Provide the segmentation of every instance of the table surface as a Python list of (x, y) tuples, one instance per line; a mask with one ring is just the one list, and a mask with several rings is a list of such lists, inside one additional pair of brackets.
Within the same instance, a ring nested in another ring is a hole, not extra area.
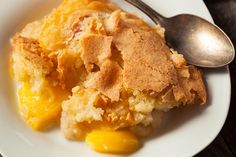
[[(224, 126), (220, 133), (216, 138), (208, 147), (198, 154), (197, 153), (196, 157), (232, 157), (236, 156), (236, 121), (234, 117), (235, 114), (236, 116), (236, 107), (235, 105), (236, 101), (236, 97), (233, 96), (236, 94), (236, 61), (232, 63), (231, 63), (229, 67), (230, 68), (232, 87), (232, 92), (231, 103), (228, 117)], [(233, 42), (235, 47), (236, 47), (236, 0), (204, 0), (216, 24), (225, 31), (228, 36), (230, 37)], [(1, 153), (0, 156), (1, 157)]]

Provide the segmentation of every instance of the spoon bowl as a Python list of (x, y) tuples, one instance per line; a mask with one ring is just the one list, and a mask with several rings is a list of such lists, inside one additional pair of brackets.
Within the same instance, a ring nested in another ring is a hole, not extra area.
[(201, 67), (205, 67), (212, 68), (221, 67), (227, 65), (232, 62), (235, 56), (235, 52), (233, 44), (227, 36), (220, 28), (213, 24), (197, 16), (188, 14), (182, 14), (168, 18), (164, 17), (140, 0), (125, 0), (141, 10), (145, 13), (157, 24), (161, 25), (165, 30), (165, 38), (168, 45), (175, 50), (184, 55), (185, 59), (186, 59), (187, 63)]
[(189, 64), (191, 64), (202, 67), (219, 67), (224, 66), (230, 63), (234, 58), (234, 54), (235, 54), (233, 45), (230, 40), (227, 36), (221, 29), (205, 20), (199, 17), (192, 15), (186, 14), (182, 14), (170, 18), (166, 18), (161, 24), (165, 29), (165, 37), (167, 42), (170, 47), (172, 47), (180, 53), (182, 53)]

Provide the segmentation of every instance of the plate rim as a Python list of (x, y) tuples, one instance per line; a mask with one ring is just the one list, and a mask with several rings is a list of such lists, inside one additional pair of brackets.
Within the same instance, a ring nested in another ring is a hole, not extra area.
[[(231, 78), (229, 68), (230, 67), (226, 66), (227, 72), (227, 76), (228, 78), (226, 79), (229, 79), (229, 86), (228, 93), (229, 91), (228, 103), (227, 101), (228, 106), (226, 115), (222, 121), (221, 127), (218, 131), (218, 133), (214, 136), (215, 137), (211, 139), (213, 140), (209, 140), (208, 143), (206, 143), (204, 147), (201, 148), (203, 149), (200, 149), (194, 153), (192, 154), (195, 155), (204, 149), (211, 143), (213, 142), (213, 141), (218, 135), (222, 129), (226, 121), (229, 111), (231, 99)], [(209, 14), (212, 21), (210, 22), (213, 22), (213, 19), (207, 7), (204, 2), (203, 2), (208, 12), (208, 14)], [(0, 146), (0, 154), (4, 155), (4, 157), (8, 157), (7, 156), (1, 148)]]

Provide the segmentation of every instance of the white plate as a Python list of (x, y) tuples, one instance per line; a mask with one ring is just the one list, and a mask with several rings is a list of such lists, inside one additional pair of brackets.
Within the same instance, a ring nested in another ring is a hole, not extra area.
[[(16, 106), (15, 95), (11, 85), (7, 67), (9, 52), (9, 39), (15, 32), (20, 30), (27, 23), (38, 18), (49, 11), (59, 3), (59, 1), (25, 0), (9, 0), (5, 1), (1, 0), (0, 3), (0, 88), (0, 151), (4, 157), (44, 157), (77, 157), (82, 155), (87, 157), (98, 156), (103, 156), (103, 154), (99, 154), (92, 151), (82, 142), (74, 142), (68, 141), (60, 134), (59, 130), (55, 130), (48, 133), (44, 133), (34, 132), (28, 128), (18, 115)], [(163, 157), (174, 156), (191, 156), (197, 153), (207, 146), (217, 135), (220, 131), (225, 121), (228, 112), (230, 100), (230, 80), (228, 68), (204, 71), (205, 73), (209, 96), (208, 105), (204, 107), (194, 106), (180, 110), (172, 111), (169, 121), (155, 136), (146, 140), (143, 147), (137, 152), (131, 155), (140, 157), (157, 156)], [(144, 0), (150, 5), (162, 14), (166, 16), (170, 16), (182, 13), (189, 13), (198, 15), (210, 21), (213, 21), (204, 3), (200, 0)], [(142, 16), (148, 21), (146, 17), (137, 10), (120, 0), (114, 0), (123, 8)]]

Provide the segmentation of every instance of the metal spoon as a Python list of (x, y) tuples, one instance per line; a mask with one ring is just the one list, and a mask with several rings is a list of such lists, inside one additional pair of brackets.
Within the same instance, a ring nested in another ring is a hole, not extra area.
[(212, 68), (221, 67), (226, 65), (233, 61), (235, 54), (234, 46), (230, 40), (224, 32), (220, 28), (213, 24), (197, 16), (193, 15), (185, 14), (181, 14), (173, 17), (167, 18), (161, 15), (154, 10), (146, 4), (140, 0), (124, 0), (133, 5), (141, 10), (151, 18), (155, 23), (160, 25), (165, 28), (165, 38), (168, 45), (179, 52), (183, 54), (186, 60), (190, 64), (195, 65), (201, 67), (207, 67)]

